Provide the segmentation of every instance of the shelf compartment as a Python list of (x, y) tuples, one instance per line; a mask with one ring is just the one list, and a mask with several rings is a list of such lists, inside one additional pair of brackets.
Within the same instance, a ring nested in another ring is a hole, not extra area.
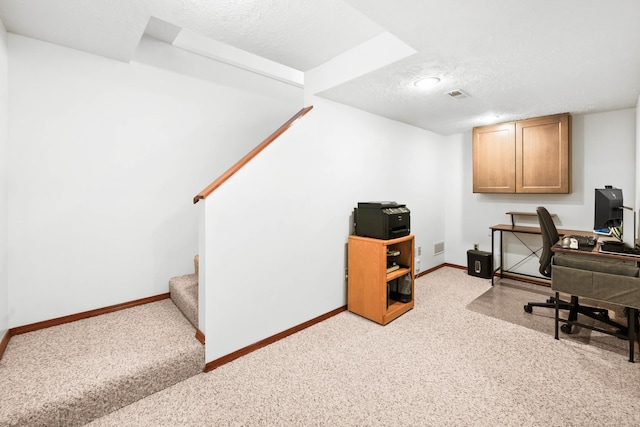
[(387, 274), (386, 282), (388, 282), (400, 277), (404, 276), (403, 275), (411, 273), (411, 268), (406, 267), (402, 267), (397, 270), (395, 270)]
[(414, 308), (414, 303), (413, 299), (406, 303), (395, 301), (389, 305), (383, 317), (383, 324), (386, 324), (395, 319), (401, 315)]

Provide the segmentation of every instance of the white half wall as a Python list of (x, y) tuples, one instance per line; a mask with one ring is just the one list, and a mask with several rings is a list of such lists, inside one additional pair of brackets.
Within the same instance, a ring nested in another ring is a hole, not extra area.
[[(557, 214), (556, 225), (561, 228), (584, 230), (593, 230), (594, 189), (609, 185), (622, 188), (626, 206), (635, 206), (636, 184), (636, 108), (585, 115), (572, 116), (572, 173), (573, 189), (571, 194), (544, 195), (538, 194), (472, 194), (472, 138), (470, 133), (448, 136), (448, 158), (453, 161), (447, 171), (447, 180), (450, 184), (446, 206), (446, 262), (463, 266), (467, 265), (466, 251), (473, 248), (473, 243), (480, 243), (480, 250), (491, 251), (490, 225), (510, 223), (510, 217), (504, 213), (509, 211), (532, 212), (539, 206), (545, 206), (551, 212)], [(529, 253), (517, 240), (511, 239), (508, 243), (507, 252), (513, 262), (517, 262)], [(523, 265), (519, 272), (537, 275), (538, 263), (537, 258), (533, 258), (531, 263)], [(520, 224), (537, 226), (537, 218), (533, 217), (528, 224), (524, 218), (519, 219)], [(538, 237), (520, 236), (535, 247)], [(626, 210), (625, 217), (627, 224), (633, 224), (630, 212)], [(624, 231), (630, 238), (632, 225)]]
[(8, 300), (9, 296), (8, 279), (8, 247), (7, 236), (8, 222), (7, 217), (8, 209), (7, 186), (7, 171), (8, 163), (7, 159), (8, 147), (8, 68), (7, 35), (3, 22), (0, 19), (0, 339), (2, 339), (9, 328)]
[[(303, 90), (253, 74), (243, 89), (215, 82), (241, 79), (245, 71), (148, 39), (142, 40), (140, 56), (147, 62), (124, 63), (15, 35), (8, 34), (9, 77), (9, 183), (8, 188), (9, 258), (9, 328), (168, 292), (169, 278), (193, 272), (193, 256), (198, 252), (198, 213), (191, 201), (195, 195), (302, 107)], [(251, 86), (260, 82), (271, 89), (271, 96)], [(196, 69), (208, 74), (205, 79), (182, 72)]]
[[(304, 322), (346, 305), (346, 252), (348, 235), (352, 232), (352, 211), (359, 201), (390, 200), (406, 204), (411, 209), (411, 226), (417, 246), (432, 247), (435, 242), (444, 240), (444, 211), (440, 203), (445, 190), (441, 180), (445, 170), (443, 137), (435, 134), (315, 97), (312, 110), (204, 201), (205, 260), (201, 259), (201, 287), (206, 283), (206, 361), (212, 361)], [(441, 264), (443, 255), (434, 256), (424, 249), (421, 262), (424, 269)]]

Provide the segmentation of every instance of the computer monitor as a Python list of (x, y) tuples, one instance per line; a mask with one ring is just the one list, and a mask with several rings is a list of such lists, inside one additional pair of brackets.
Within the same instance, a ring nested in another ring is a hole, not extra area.
[(599, 230), (615, 228), (620, 228), (623, 221), (623, 201), (622, 190), (611, 186), (606, 186), (602, 189), (595, 189), (595, 203), (594, 226), (594, 230)]

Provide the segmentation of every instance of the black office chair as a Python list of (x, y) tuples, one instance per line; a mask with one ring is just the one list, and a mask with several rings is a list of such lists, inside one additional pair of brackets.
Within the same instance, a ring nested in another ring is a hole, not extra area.
[[(539, 259), (540, 266), (538, 271), (546, 277), (551, 277), (551, 269), (553, 253), (551, 247), (559, 241), (560, 237), (551, 216), (545, 207), (538, 207), (536, 210), (538, 217), (542, 238), (542, 253)], [(569, 302), (558, 299), (559, 310), (569, 310), (568, 321), (577, 321), (577, 314), (582, 314), (588, 317), (611, 324), (612, 323), (609, 319), (608, 310), (601, 308), (584, 306), (580, 305), (577, 296), (572, 296)], [(555, 298), (551, 297), (545, 302), (530, 302), (524, 305), (524, 311), (528, 313), (532, 313), (533, 307), (555, 308)], [(571, 324), (565, 322), (561, 327), (562, 331), (567, 334), (571, 333)], [(616, 323), (615, 326), (620, 326)]]

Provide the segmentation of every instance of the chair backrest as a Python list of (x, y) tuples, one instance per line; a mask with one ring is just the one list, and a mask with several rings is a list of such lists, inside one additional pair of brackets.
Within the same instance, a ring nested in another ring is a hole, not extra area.
[(542, 207), (538, 207), (536, 210), (542, 235), (542, 253), (539, 261), (540, 263), (539, 272), (546, 277), (551, 277), (551, 262), (553, 254), (551, 250), (552, 246), (559, 241), (559, 235), (552, 218), (546, 208)]

